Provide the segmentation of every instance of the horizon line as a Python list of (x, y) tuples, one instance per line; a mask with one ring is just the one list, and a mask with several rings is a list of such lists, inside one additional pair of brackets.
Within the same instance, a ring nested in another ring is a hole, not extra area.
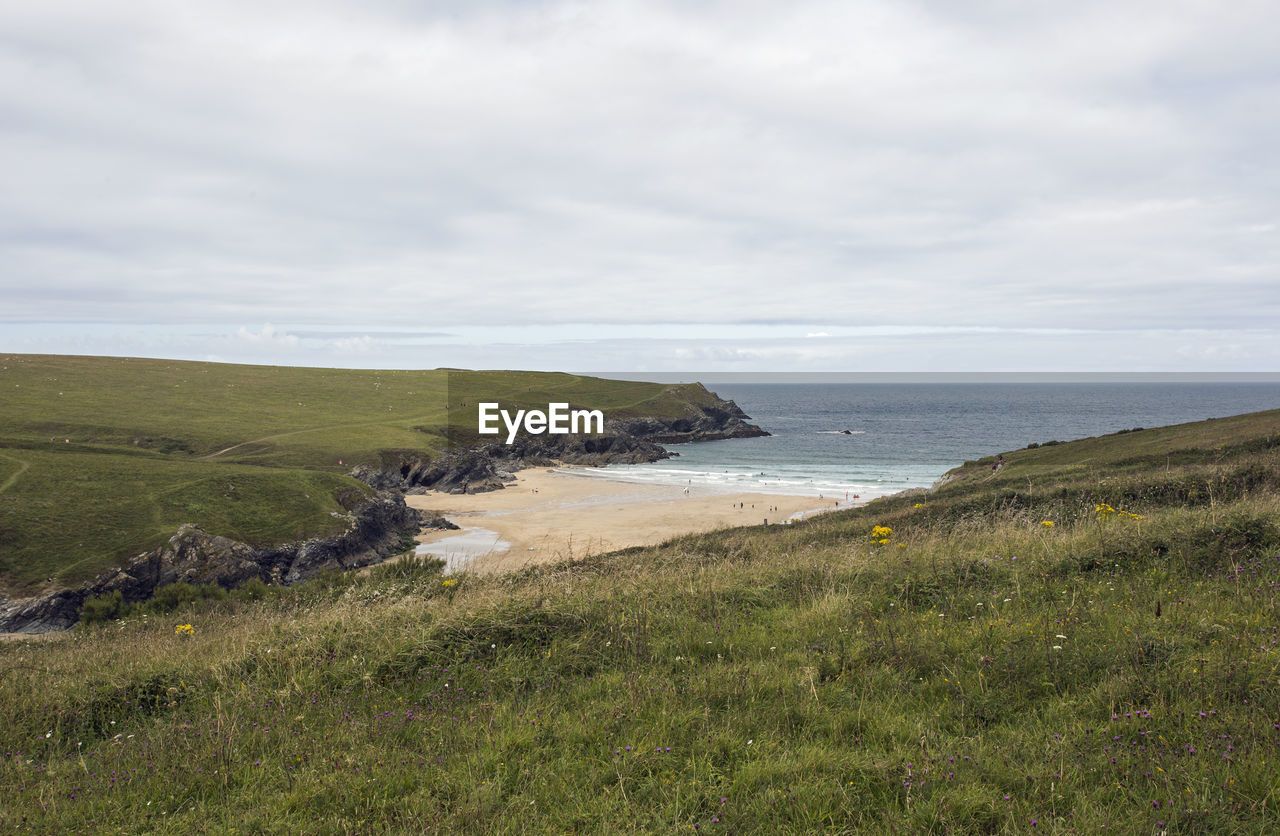
[(772, 384), (838, 383), (1172, 383), (1280, 383), (1280, 372), (711, 372), (581, 372), (586, 376), (663, 383), (749, 383)]

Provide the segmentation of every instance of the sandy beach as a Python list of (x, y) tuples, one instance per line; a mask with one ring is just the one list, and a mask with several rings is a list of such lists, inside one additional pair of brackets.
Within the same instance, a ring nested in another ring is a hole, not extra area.
[(448, 560), (450, 570), (465, 567), (470, 571), (501, 572), (516, 570), (527, 565), (582, 557), (632, 546), (656, 544), (681, 534), (735, 526), (782, 523), (795, 516), (804, 516), (850, 505), (842, 499), (756, 493), (721, 493), (693, 485), (688, 496), (680, 486), (629, 483), (575, 474), (572, 469), (535, 468), (517, 472), (517, 480), (498, 492), (462, 495), (430, 492), (405, 498), (412, 507), (442, 512), (465, 530), (429, 532), (418, 538)]

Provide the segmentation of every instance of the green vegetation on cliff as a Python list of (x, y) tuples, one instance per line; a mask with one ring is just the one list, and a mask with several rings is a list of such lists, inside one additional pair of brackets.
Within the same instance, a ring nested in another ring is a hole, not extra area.
[(495, 399), (510, 407), (543, 407), (554, 401), (605, 411), (610, 418), (679, 415), (687, 404), (711, 404), (715, 398), (701, 386), (612, 381), (564, 374), (496, 371), (368, 371), (252, 366), (141, 359), (0, 354), (0, 589), (14, 594), (76, 584), (164, 542), (183, 523), (195, 523), (208, 531), (259, 545), (334, 534), (344, 525), (334, 514), (354, 506), (371, 491), (347, 474), (356, 464), (384, 468), (406, 454), (429, 458), (454, 444), (475, 442), (474, 411), (460, 410), (459, 404)]
[(632, 832), (1053, 833), (1272, 833), (1280, 831), (1280, 444), (1280, 412), (1006, 452), (1004, 469), (993, 473), (990, 459), (969, 464), (937, 491), (893, 497), (797, 525), (724, 531), (502, 577), (440, 576), (432, 563), (393, 562), (362, 576), (327, 577), (254, 600), (205, 601), (171, 613), (0, 648), (1, 826), (14, 831), (132, 833)]

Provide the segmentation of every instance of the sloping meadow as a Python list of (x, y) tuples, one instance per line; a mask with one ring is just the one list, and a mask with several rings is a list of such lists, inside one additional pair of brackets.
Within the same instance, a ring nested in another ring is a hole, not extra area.
[(1274, 445), (1214, 445), (1124, 465), (1124, 452), (1071, 459), (1068, 448), (1008, 453), (1001, 472), (978, 461), (934, 493), (898, 496), (798, 525), (724, 531), (502, 577), (441, 576), (438, 564), (413, 561), (195, 605), (45, 640), (0, 645), (1, 825), (36, 832), (673, 832), (882, 832), (1263, 833), (1280, 831), (1280, 622), (1280, 540)]
[(536, 372), (377, 371), (257, 366), (129, 358), (0, 355), (0, 513), (0, 591), (17, 598), (80, 584), (166, 542), (183, 524), (196, 524), (210, 533), (264, 546), (334, 535), (345, 529), (340, 516), (371, 496), (368, 486), (351, 476), (355, 469), (394, 470), (405, 460), (429, 461), (453, 445), (493, 439), (476, 435), (476, 401), (483, 399), (528, 408), (562, 402), (603, 410), (611, 418), (670, 416), (719, 402), (700, 385), (665, 385)]

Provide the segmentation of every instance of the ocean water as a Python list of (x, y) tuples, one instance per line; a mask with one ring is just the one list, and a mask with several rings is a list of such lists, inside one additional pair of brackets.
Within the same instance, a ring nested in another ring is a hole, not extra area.
[(684, 485), (698, 491), (755, 491), (843, 498), (846, 493), (868, 499), (915, 487), (928, 487), (946, 471), (970, 460), (1051, 440), (1065, 441), (1139, 427), (1153, 427), (1280, 408), (1280, 383), (955, 383), (707, 384), (718, 395), (734, 400), (770, 437), (671, 445), (679, 457), (654, 463), (579, 470), (582, 476)]

